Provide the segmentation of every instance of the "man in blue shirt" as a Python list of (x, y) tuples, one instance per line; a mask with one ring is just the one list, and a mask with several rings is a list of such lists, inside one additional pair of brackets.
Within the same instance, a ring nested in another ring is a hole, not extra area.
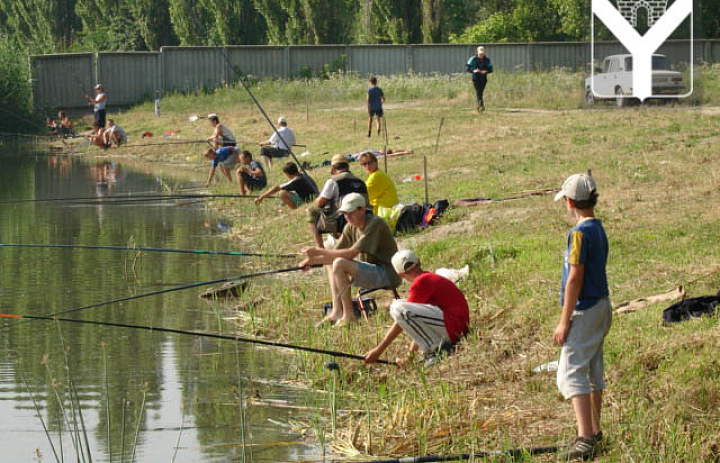
[(477, 54), (469, 59), (467, 63), (467, 72), (472, 73), (472, 79), (476, 94), (476, 110), (478, 113), (485, 110), (484, 101), (484, 90), (487, 83), (487, 75), (493, 72), (493, 66), (491, 61), (485, 54), (485, 47), (480, 45), (477, 49)]
[(370, 85), (367, 94), (367, 107), (369, 115), (368, 126), (368, 133), (367, 137), (371, 136), (373, 116), (377, 116), (377, 128), (378, 136), (380, 136), (381, 130), (381, 119), (383, 116), (383, 111), (382, 104), (386, 101), (382, 90), (377, 85), (377, 78), (373, 76), (369, 79)]

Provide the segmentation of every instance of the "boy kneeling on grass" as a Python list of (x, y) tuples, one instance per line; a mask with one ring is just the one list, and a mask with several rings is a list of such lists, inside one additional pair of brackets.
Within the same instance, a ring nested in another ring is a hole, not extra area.
[(408, 357), (397, 362), (401, 364), (406, 363), (418, 348), (424, 354), (426, 368), (437, 362), (443, 352), (450, 353), (461, 337), (467, 333), (469, 321), (469, 310), (466, 298), (453, 282), (439, 275), (424, 271), (418, 258), (411, 250), (400, 250), (392, 258), (392, 264), (398, 275), (411, 283), (408, 300), (395, 300), (390, 307), (390, 314), (395, 322), (379, 345), (365, 354), (365, 363), (375, 363), (386, 349), (402, 331), (406, 332), (412, 339)]
[(606, 265), (609, 248), (608, 241), (601, 221), (595, 218), (594, 211), (598, 196), (594, 180), (589, 175), (575, 174), (566, 180), (554, 201), (565, 199), (566, 208), (578, 221), (568, 234), (562, 281), (562, 313), (554, 334), (554, 342), (562, 347), (557, 375), (557, 385), (564, 398), (572, 400), (578, 427), (578, 435), (570, 446), (559, 455), (562, 460), (581, 459), (591, 459), (601, 451), (603, 443), (600, 421), (602, 394), (605, 387), (603, 379), (603, 343), (611, 325), (612, 313), (606, 274)]

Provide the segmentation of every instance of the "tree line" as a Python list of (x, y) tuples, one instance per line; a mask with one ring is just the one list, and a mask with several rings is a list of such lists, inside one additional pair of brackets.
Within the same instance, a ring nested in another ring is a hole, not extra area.
[[(31, 53), (54, 53), (80, 51), (158, 50), (162, 46), (270, 44), (276, 45), (365, 43), (374, 44), (507, 42), (583, 40), (589, 39), (590, 0), (0, 0), (0, 36), (23, 46)], [(702, 37), (720, 38), (720, 0), (703, 0), (701, 7)]]

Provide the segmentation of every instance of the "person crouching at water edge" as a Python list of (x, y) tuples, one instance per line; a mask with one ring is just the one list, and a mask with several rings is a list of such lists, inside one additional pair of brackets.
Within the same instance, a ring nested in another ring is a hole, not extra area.
[(387, 348), (401, 332), (407, 333), (412, 339), (407, 357), (397, 362), (403, 364), (410, 360), (418, 349), (424, 354), (425, 366), (428, 367), (437, 362), (441, 354), (451, 352), (455, 345), (468, 330), (469, 320), (469, 310), (466, 298), (453, 282), (439, 275), (424, 271), (418, 258), (411, 250), (400, 250), (392, 258), (392, 263), (395, 270), (401, 278), (411, 283), (408, 299), (404, 300), (395, 300), (390, 307), (390, 314), (395, 322), (379, 345), (365, 354), (365, 363), (375, 363)]
[(332, 293), (333, 307), (332, 312), (323, 319), (320, 324), (338, 322), (333, 326), (345, 326), (355, 321), (356, 317), (352, 304), (350, 289), (351, 285), (365, 289), (384, 288), (393, 289), (400, 285), (401, 281), (390, 262), (397, 249), (397, 245), (391, 231), (384, 220), (368, 211), (366, 199), (362, 194), (350, 193), (343, 198), (339, 211), (343, 214), (348, 223), (343, 230), (341, 237), (334, 249), (310, 247), (303, 250), (307, 258), (300, 263), (301, 267), (309, 268), (314, 265), (321, 264), (328, 266), (330, 287)]
[(264, 170), (261, 164), (257, 161), (253, 160), (252, 154), (248, 150), (243, 150), (240, 155), (241, 164), (236, 170), (236, 175), (241, 194), (245, 195), (248, 194), (248, 187), (251, 191), (262, 190), (267, 186), (267, 178)]
[(208, 188), (215, 174), (216, 168), (219, 166), (221, 170), (228, 180), (228, 181), (232, 182), (230, 171), (234, 168), (238, 161), (238, 156), (236, 148), (232, 146), (224, 147), (216, 149), (208, 148), (205, 153), (206, 158), (212, 161), (212, 164), (208, 179), (205, 185)]
[(312, 179), (304, 174), (300, 173), (296, 164), (292, 162), (287, 162), (283, 168), (283, 172), (289, 181), (285, 183), (277, 185), (269, 189), (254, 201), (256, 205), (261, 203), (265, 199), (275, 193), (279, 192), (279, 198), (281, 202), (291, 209), (296, 209), (302, 204), (312, 201), (317, 189)]

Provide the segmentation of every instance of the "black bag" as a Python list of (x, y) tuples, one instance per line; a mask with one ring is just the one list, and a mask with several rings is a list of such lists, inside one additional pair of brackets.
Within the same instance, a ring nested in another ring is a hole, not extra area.
[(663, 311), (663, 319), (666, 324), (684, 321), (694, 317), (699, 317), (703, 315), (713, 315), (718, 307), (720, 307), (720, 292), (714, 296), (705, 296), (686, 299), (672, 305)]
[(395, 233), (400, 233), (412, 231), (422, 224), (424, 209), (423, 205), (416, 204), (404, 206), (401, 211), (396, 224)]

